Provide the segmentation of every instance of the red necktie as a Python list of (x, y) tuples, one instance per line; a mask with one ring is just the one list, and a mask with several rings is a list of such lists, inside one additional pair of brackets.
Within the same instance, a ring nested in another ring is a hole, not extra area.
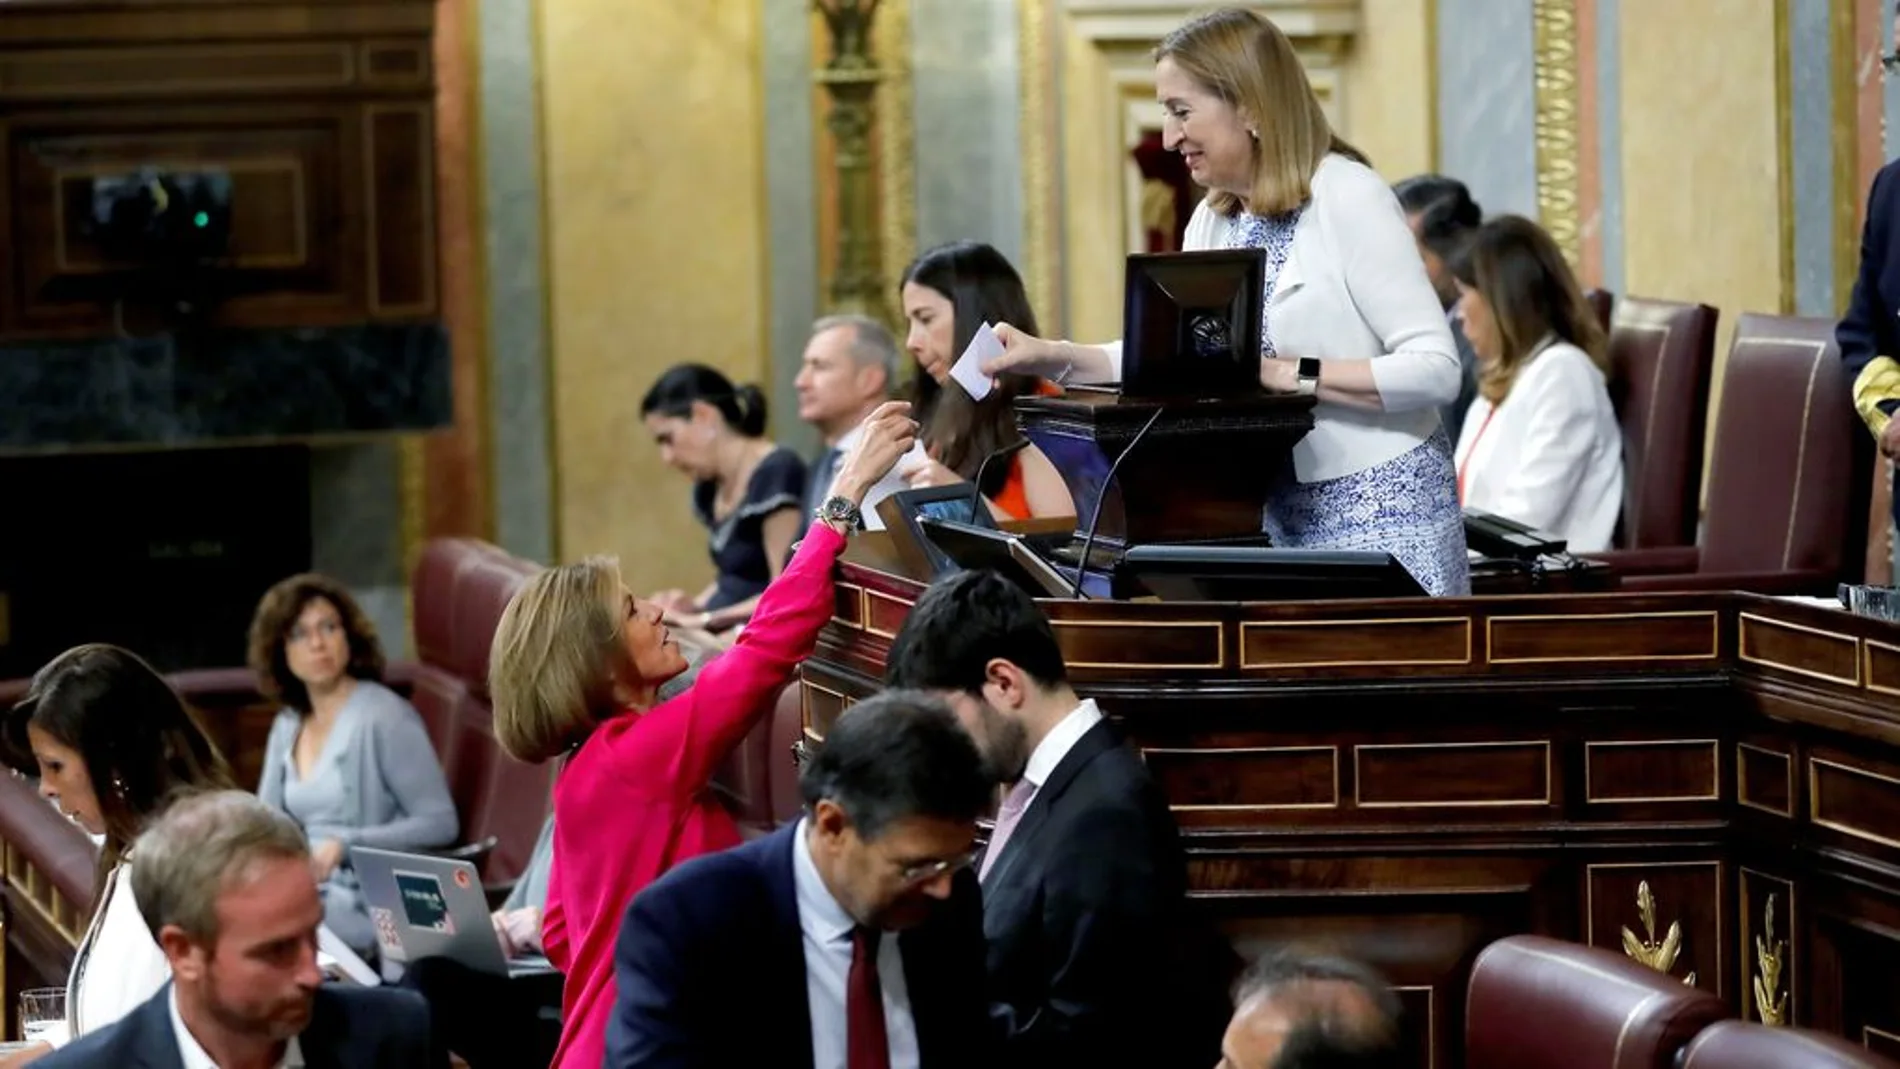
[(846, 987), (847, 1035), (847, 1069), (890, 1069), (889, 1051), (877, 965), (880, 931), (859, 926), (853, 932), (853, 954)]

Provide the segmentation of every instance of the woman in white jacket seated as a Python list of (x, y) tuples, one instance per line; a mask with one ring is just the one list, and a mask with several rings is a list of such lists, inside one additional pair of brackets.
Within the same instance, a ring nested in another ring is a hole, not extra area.
[(115, 645), (91, 644), (66, 651), (36, 673), (26, 694), (5, 717), (4, 728), (11, 763), (36, 767), (40, 793), (89, 834), (102, 839), (92, 918), (76, 953), (67, 984), (67, 1021), (38, 1043), (0, 1061), (0, 1068), (24, 1065), (79, 1036), (106, 1027), (149, 999), (170, 979), (170, 965), (140, 913), (133, 894), (131, 845), (146, 825), (178, 797), (197, 790), (228, 789), (234, 786), (223, 758), (168, 683), (141, 658)]
[(1607, 391), (1607, 339), (1555, 242), (1534, 221), (1503, 215), (1484, 223), (1452, 260), (1466, 333), (1479, 360), (1479, 393), (1465, 416), (1455, 454), (1461, 503), (1562, 536), (1574, 553), (1610, 549), (1622, 502), (1624, 481), (1620, 429)]

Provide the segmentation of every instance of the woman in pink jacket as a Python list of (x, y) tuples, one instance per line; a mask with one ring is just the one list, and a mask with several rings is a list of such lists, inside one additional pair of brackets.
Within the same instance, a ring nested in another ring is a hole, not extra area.
[(605, 1026), (614, 1006), (613, 946), (622, 914), (635, 893), (684, 859), (739, 844), (737, 823), (708, 792), (712, 773), (767, 712), (834, 612), (833, 567), (857, 521), (863, 495), (911, 448), (916, 431), (905, 403), (891, 402), (874, 411), (860, 440), (841, 462), (827, 499), (789, 564), (766, 591), (734, 647), (703, 665), (694, 684), (674, 699), (657, 701), (658, 687), (688, 667), (657, 605), (632, 597), (612, 559), (598, 557), (538, 573), (509, 603), (494, 638), (490, 675), (497, 738), (510, 755), (532, 763), (567, 758), (554, 790), (555, 843), (544, 925), (545, 952), (564, 975), (562, 1035), (553, 1065), (594, 1069), (603, 1062)]

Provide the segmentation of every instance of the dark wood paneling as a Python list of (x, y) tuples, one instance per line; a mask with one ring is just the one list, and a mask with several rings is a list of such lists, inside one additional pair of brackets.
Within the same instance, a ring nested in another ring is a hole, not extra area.
[(1594, 741), (1584, 743), (1586, 801), (1593, 804), (1644, 802), (1690, 802), (1715, 801), (1720, 799), (1719, 739)]
[(1360, 745), (1354, 748), (1355, 789), (1354, 804), (1361, 808), (1398, 807), (1511, 807), (1551, 805), (1555, 798), (1551, 745), (1544, 741), (1501, 741), (1493, 742)]
[(0, 339), (111, 335), (120, 329), (167, 330), (170, 321), (120, 278), (131, 265), (106, 261), (83, 234), (93, 178), (122, 176), (142, 167), (226, 170), (233, 182), (231, 251), (198, 298), (215, 326), (246, 328), (343, 325), (367, 321), (434, 318), (439, 307), (431, 0), (346, 4), (316, 0), (230, 5), (163, 0), (132, 6), (82, 0), (56, 7), (6, 5), (0, 18), (0, 133), (7, 159), (3, 238), (13, 255), (0, 262)]
[(1147, 748), (1143, 752), (1149, 770), (1173, 802), (1178, 819), (1185, 823), (1231, 823), (1274, 812), (1336, 808), (1341, 804), (1339, 747), (1264, 746), (1252, 747), (1176, 749)]
[(1794, 818), (1795, 783), (1793, 757), (1773, 739), (1760, 739), (1737, 744), (1737, 801), (1744, 806), (1788, 818)]
[[(1778, 991), (1792, 1020), (1878, 1046), (1899, 1033), (1900, 833), (1900, 694), (1891, 693), (1900, 628), (1827, 610), (1745, 595), (1683, 594), (1239, 605), (1047, 601), (1079, 685), (1126, 733), (1174, 804), (1189, 850), (1189, 887), (1243, 954), (1280, 940), (1315, 941), (1377, 963), (1407, 1002), (1420, 1065), (1457, 1066), (1464, 982), (1476, 950), (1502, 934), (1532, 932), (1623, 950), (1625, 928), (1642, 957), (1677, 933), (1672, 970), (1755, 1017), (1754, 986), (1779, 945)], [(805, 674), (846, 695), (868, 693), (881, 670), (886, 638), (833, 625)], [(847, 581), (914, 600), (916, 581), (846, 564)], [(1208, 636), (1199, 647), (1157, 654), (1157, 622)], [(832, 698), (813, 713), (827, 725), (843, 701)], [(1638, 890), (1647, 883), (1653, 928), (1644, 925)], [(1467, 661), (1460, 643), (1469, 625), (1475, 645)], [(1222, 667), (1154, 669), (1157, 661)], [(1213, 655), (1216, 633), (1236, 652)]]

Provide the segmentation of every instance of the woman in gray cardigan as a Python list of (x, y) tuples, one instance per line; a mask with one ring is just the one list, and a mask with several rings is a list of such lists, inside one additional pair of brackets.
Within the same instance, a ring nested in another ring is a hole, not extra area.
[(374, 955), (375, 931), (346, 853), (350, 845), (400, 850), (417, 850), (451, 845), (458, 832), (457, 817), (441, 767), (418, 714), (407, 701), (380, 683), (384, 659), (372, 626), (345, 589), (326, 577), (305, 573), (280, 582), (263, 596), (250, 628), (249, 659), (263, 692), (285, 704), (271, 725), (258, 792), (262, 800), (285, 811), (302, 825), (311, 844), (313, 869), (323, 892), (326, 925), (361, 955)]

